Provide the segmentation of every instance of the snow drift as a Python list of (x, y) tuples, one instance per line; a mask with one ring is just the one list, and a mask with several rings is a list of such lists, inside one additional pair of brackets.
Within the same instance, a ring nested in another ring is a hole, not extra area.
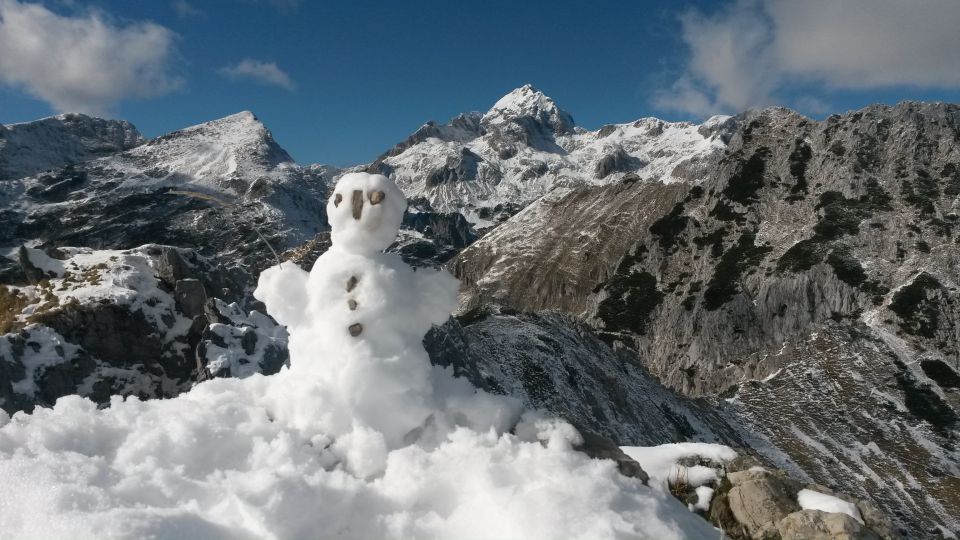
[(0, 531), (17, 538), (292, 538), (315, 537), (380, 538), (716, 538), (717, 532), (663, 490), (620, 475), (613, 461), (592, 459), (572, 449), (580, 435), (567, 423), (532, 412), (522, 413), (515, 400), (480, 392), (442, 368), (430, 366), (421, 344), (424, 331), (447, 318), (456, 300), (456, 281), (444, 272), (410, 269), (398, 257), (380, 252), (395, 236), (406, 201), (391, 181), (379, 175), (351, 174), (341, 179), (328, 205), (335, 246), (319, 259), (309, 274), (289, 262), (264, 272), (256, 293), (273, 316), (290, 329), (291, 367), (274, 376), (208, 381), (174, 399), (145, 402), (115, 397), (107, 410), (76, 396), (59, 399), (55, 407), (9, 418), (0, 412), (0, 475), (6, 488), (0, 495)]

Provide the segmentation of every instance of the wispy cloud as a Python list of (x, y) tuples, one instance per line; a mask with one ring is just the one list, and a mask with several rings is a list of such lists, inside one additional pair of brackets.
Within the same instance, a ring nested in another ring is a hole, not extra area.
[(223, 74), (233, 79), (247, 79), (257, 81), (261, 83), (277, 86), (290, 90), (295, 90), (296, 86), (294, 82), (290, 76), (273, 62), (266, 62), (247, 58), (242, 60), (235, 65), (223, 67), (219, 71)]
[(171, 5), (179, 17), (185, 19), (193, 19), (205, 17), (205, 13), (186, 0), (174, 0)]
[[(669, 86), (654, 94), (654, 103), (661, 108), (679, 110), (700, 115), (719, 112), (728, 112), (780, 102), (794, 85), (815, 85), (827, 90), (846, 89), (860, 90), (899, 86), (931, 88), (960, 88), (960, 35), (955, 26), (960, 18), (960, 2), (953, 0), (920, 0), (908, 2), (900, 0), (809, 0), (802, 2), (790, 0), (738, 0), (711, 14), (693, 10), (681, 14), (682, 39), (689, 49), (690, 56), (682, 74)], [(797, 104), (816, 104), (821, 110), (826, 104), (815, 96), (796, 97)]]
[(104, 114), (119, 101), (132, 98), (150, 98), (170, 92), (182, 83), (171, 71), (171, 59), (174, 55), (175, 34), (165, 27), (152, 23), (118, 24), (102, 13), (93, 12), (78, 16), (58, 15), (39, 4), (8, 0), (0, 0), (0, 82), (22, 90), (49, 103), (57, 110)]

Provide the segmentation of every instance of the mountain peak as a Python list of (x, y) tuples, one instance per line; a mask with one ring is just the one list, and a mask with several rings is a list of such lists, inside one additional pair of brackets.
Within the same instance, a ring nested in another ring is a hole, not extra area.
[(549, 97), (529, 83), (510, 92), (496, 102), (493, 106), (483, 117), (483, 124), (488, 125), (494, 125), (507, 122), (526, 117), (532, 118), (552, 128), (555, 133), (564, 134), (572, 131), (575, 124), (571, 115), (556, 105), (553, 99)]
[(218, 149), (218, 153), (227, 153), (240, 160), (253, 160), (267, 166), (273, 166), (286, 162), (294, 162), (293, 158), (276, 143), (269, 129), (250, 111), (243, 111), (223, 117), (192, 126), (158, 137), (146, 145), (152, 147), (168, 146), (176, 147), (182, 144), (174, 141), (191, 141), (191, 148)]
[(237, 188), (228, 179), (239, 176), (256, 178), (267, 175), (281, 164), (292, 164), (295, 160), (274, 140), (270, 131), (250, 111), (242, 111), (231, 115), (199, 124), (160, 136), (127, 153), (128, 158), (140, 163), (149, 163), (151, 167), (191, 179), (192, 182), (211, 186)]
[(184, 133), (209, 132), (212, 130), (218, 133), (231, 134), (242, 137), (250, 137), (257, 138), (270, 137), (269, 131), (251, 111), (241, 111), (236, 113), (220, 118), (185, 128), (175, 133)]

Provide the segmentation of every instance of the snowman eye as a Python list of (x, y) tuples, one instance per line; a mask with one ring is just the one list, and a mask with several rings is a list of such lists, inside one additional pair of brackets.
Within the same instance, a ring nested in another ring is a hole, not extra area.
[(335, 207), (338, 207), (339, 205), (342, 201), (342, 195), (338, 193), (335, 195), (334, 202)]
[(383, 191), (374, 191), (369, 194), (369, 200), (372, 205), (376, 205), (380, 203), (385, 199), (385, 195)]

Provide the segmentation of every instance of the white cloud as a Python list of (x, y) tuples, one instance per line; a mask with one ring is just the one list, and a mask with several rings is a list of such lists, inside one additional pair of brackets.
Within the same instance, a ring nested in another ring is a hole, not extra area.
[(188, 19), (201, 18), (205, 16), (204, 12), (196, 7), (186, 0), (173, 0), (172, 5), (174, 10), (180, 18)]
[[(826, 89), (869, 89), (897, 86), (933, 88), (960, 88), (960, 33), (955, 26), (960, 17), (960, 0), (804, 0), (738, 0), (717, 12), (707, 15), (697, 11), (688, 11), (680, 17), (683, 41), (689, 47), (690, 57), (684, 72), (670, 88), (661, 90), (653, 96), (658, 107), (700, 114), (735, 111), (777, 102), (777, 96), (788, 91), (793, 84), (819, 85)], [(812, 97), (802, 97), (797, 100), (814, 102)]]
[(227, 66), (220, 69), (221, 73), (231, 78), (238, 79), (251, 79), (263, 83), (278, 86), (290, 90), (295, 90), (295, 84), (290, 76), (273, 62), (265, 62), (247, 58), (232, 66)]
[(165, 27), (150, 23), (116, 24), (101, 13), (93, 12), (76, 17), (61, 16), (38, 4), (24, 3), (14, 0), (0, 0), (0, 82), (20, 89), (51, 104), (56, 110), (103, 114), (122, 99), (155, 97), (170, 92), (182, 83), (170, 70), (170, 60), (174, 53), (175, 34)]

